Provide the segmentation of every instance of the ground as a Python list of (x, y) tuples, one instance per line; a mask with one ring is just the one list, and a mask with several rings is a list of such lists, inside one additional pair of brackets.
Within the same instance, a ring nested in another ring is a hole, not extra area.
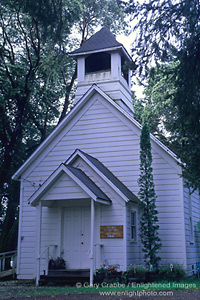
[[(63, 300), (67, 299), (76, 300), (101, 300), (105, 299), (112, 300), (127, 300), (129, 299), (152, 300), (156, 299), (161, 300), (200, 300), (200, 289), (168, 290), (133, 290), (129, 289), (120, 291), (121, 290), (111, 290), (118, 294), (116, 295), (107, 293), (111, 293), (108, 289), (108, 291), (87, 292), (81, 291), (78, 289), (66, 287), (40, 287), (36, 288), (33, 284), (24, 284), (14, 281), (9, 282), (0, 282), (0, 300), (51, 300)], [(99, 294), (103, 292), (107, 294)]]
[(126, 300), (130, 299), (151, 300), (157, 299), (162, 300), (166, 300), (170, 299), (177, 300), (199, 300), (200, 298), (200, 292), (198, 291), (185, 291), (183, 292), (175, 291), (174, 290), (173, 295), (167, 296), (165, 295), (161, 296), (157, 295), (151, 296), (145, 295), (147, 296), (135, 296), (133, 295), (132, 297), (126, 296), (104, 296), (100, 295), (97, 293), (70, 293), (54, 295), (41, 295), (33, 296), (35, 295), (29, 296), (14, 296), (2, 298), (1, 299), (9, 300), (13, 299), (20, 300), (51, 300), (49, 299), (56, 300), (63, 300), (67, 299), (76, 300), (101, 300), (105, 299), (112, 300)]

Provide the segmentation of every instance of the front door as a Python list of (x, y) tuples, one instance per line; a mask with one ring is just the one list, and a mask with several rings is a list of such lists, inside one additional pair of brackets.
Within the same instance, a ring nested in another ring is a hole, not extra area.
[(90, 266), (89, 254), (90, 248), (90, 207), (68, 207), (70, 208), (65, 208), (64, 217), (63, 247), (64, 253), (64, 258), (66, 262), (67, 268), (72, 269), (88, 269)]

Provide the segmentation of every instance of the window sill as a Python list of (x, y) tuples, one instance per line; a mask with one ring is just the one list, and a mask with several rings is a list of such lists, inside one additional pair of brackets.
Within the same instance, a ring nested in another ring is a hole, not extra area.
[(130, 240), (130, 243), (137, 243), (137, 240)]

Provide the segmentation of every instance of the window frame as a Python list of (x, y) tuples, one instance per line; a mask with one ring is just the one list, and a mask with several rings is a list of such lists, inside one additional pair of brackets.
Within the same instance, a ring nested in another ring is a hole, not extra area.
[[(135, 209), (131, 209), (130, 214), (130, 241), (133, 242), (137, 242), (137, 211)], [(132, 224), (133, 218), (132, 219), (132, 214), (134, 214), (134, 224)], [(135, 232), (135, 239), (133, 236), (133, 232)], [(131, 228), (135, 228), (134, 230)]]

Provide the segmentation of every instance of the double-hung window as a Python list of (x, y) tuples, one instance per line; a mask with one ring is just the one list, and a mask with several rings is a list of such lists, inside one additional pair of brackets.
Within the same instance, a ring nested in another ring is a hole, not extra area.
[(137, 219), (136, 211), (131, 211), (131, 221), (130, 219), (131, 226), (130, 231), (131, 229), (131, 241), (136, 241), (137, 239), (137, 230), (136, 221), (137, 223), (136, 217)]

